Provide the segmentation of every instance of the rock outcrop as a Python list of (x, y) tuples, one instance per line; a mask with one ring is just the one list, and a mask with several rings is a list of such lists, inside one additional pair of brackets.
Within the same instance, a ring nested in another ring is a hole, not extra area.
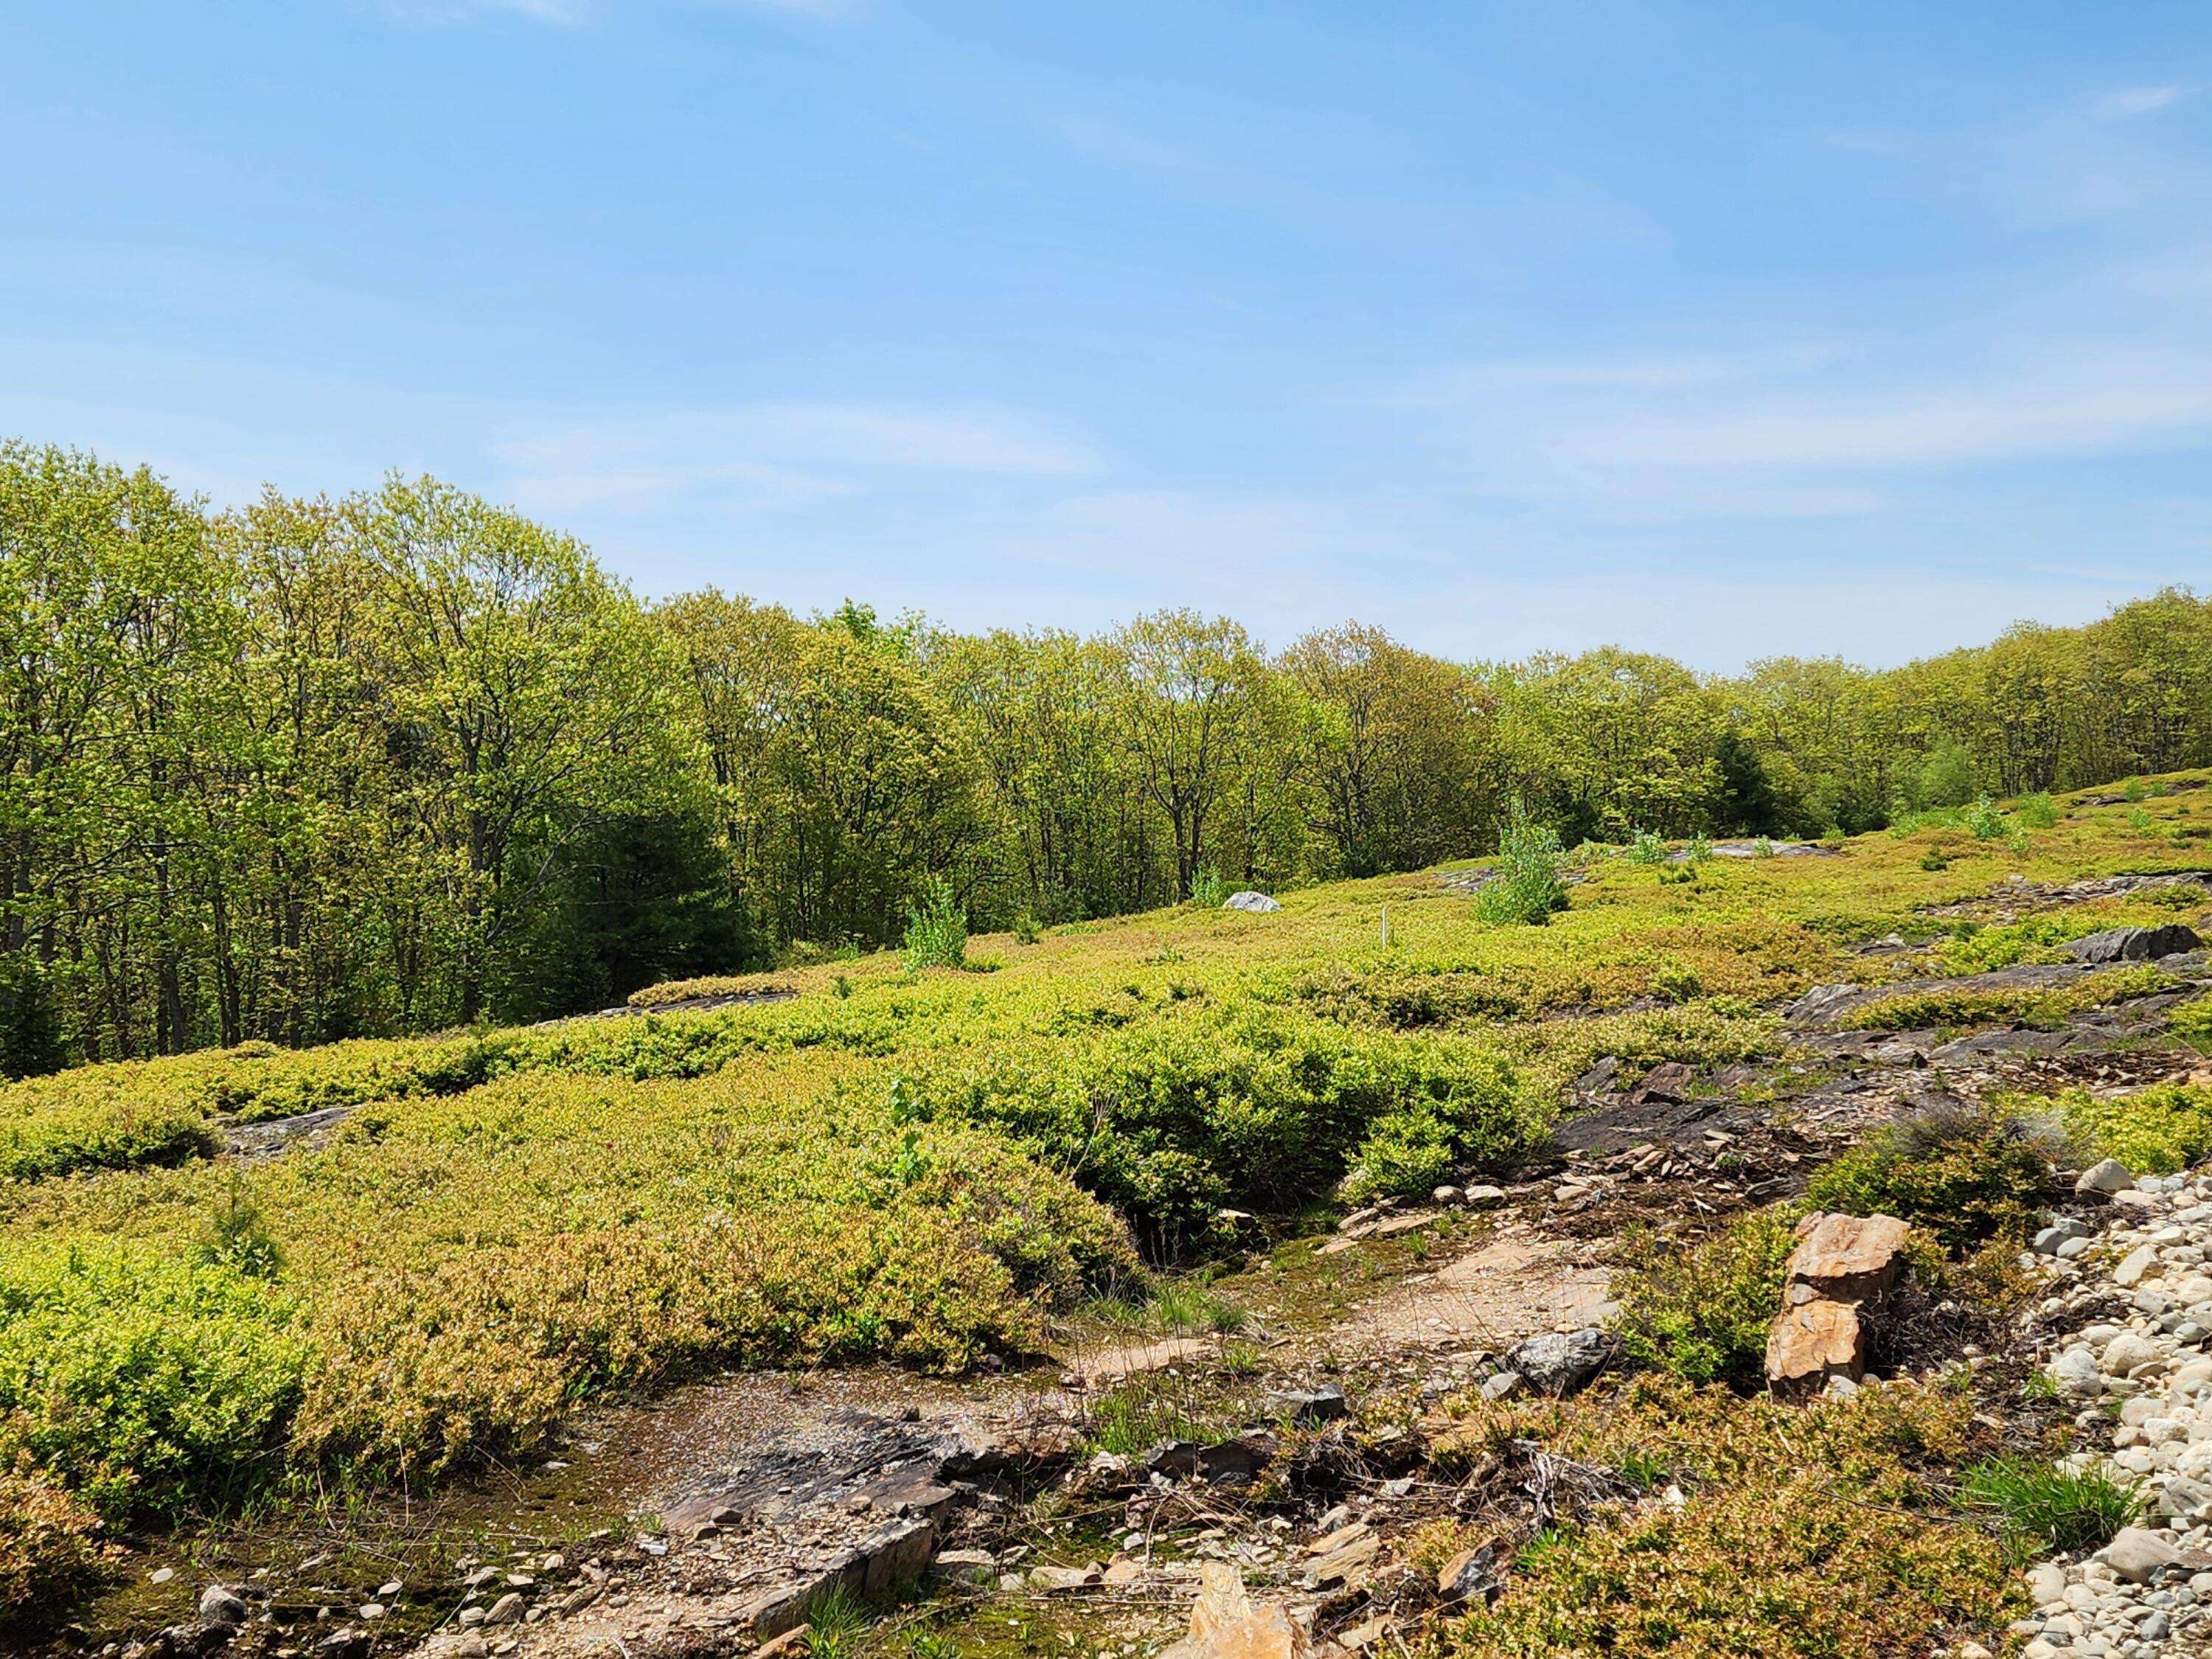
[(2098, 964), (2132, 961), (2151, 961), (2197, 949), (2203, 943), (2195, 931), (2185, 925), (2172, 924), (2154, 927), (2128, 927), (2108, 930), (2075, 939), (2063, 948), (2077, 961)]

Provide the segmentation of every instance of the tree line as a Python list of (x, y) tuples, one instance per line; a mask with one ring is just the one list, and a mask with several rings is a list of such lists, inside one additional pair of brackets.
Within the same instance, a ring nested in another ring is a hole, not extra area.
[(1449, 663), (1349, 623), (1270, 652), (1233, 620), (1166, 611), (1090, 637), (1053, 629), (963, 634), (852, 604), (814, 617), (711, 590), (644, 603), (571, 538), (435, 481), (394, 479), (339, 501), (282, 496), (214, 514), (155, 476), (57, 448), (0, 444), (0, 1072), (258, 1040), (294, 1044), (595, 1008), (653, 981), (890, 939), (924, 882), (950, 881), (981, 929), (1128, 913), (1227, 884), (1267, 887), (1406, 869), (1491, 849), (1512, 802), (1576, 842), (1653, 831), (1808, 835), (1877, 828), (1899, 811), (2212, 762), (2212, 602), (2168, 590), (2081, 629), (2017, 626), (1990, 645), (1879, 672), (1828, 659), (1761, 659), (1735, 676), (1702, 676), (1664, 657), (1608, 648), (1512, 663)]

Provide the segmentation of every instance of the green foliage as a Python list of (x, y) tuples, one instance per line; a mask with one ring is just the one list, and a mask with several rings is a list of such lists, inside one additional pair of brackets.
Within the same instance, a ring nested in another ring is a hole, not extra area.
[[(2176, 713), (2212, 706), (2212, 601), (2165, 592), (2084, 629), (2016, 631), (1985, 647), (1880, 672), (1780, 658), (1723, 679), (1616, 648), (1473, 666), (1427, 657), (1357, 623), (1311, 633), (1271, 657), (1232, 619), (1166, 611), (1089, 640), (1049, 631), (965, 635), (852, 601), (812, 619), (710, 590), (645, 607), (569, 537), (433, 480), (395, 477), (332, 502), (276, 494), (215, 518), (154, 476), (53, 448), (0, 447), (0, 1077), (260, 1039), (292, 1046), (553, 1017), (609, 1006), (647, 986), (896, 945), (923, 878), (949, 875), (978, 930), (1125, 915), (1214, 892), (1214, 870), (1267, 890), (1413, 869), (1500, 840), (1500, 803), (1516, 791), (1571, 843), (1692, 836), (1698, 832), (1844, 836), (1879, 827), (1890, 806), (1960, 824), (2002, 817), (1975, 797), (2212, 763), (2212, 722)], [(1542, 880), (1492, 900), (1500, 919), (1540, 921), (1554, 895)], [(191, 1155), (182, 1146), (125, 1149), (125, 1164)], [(2027, 818), (1999, 833), (2024, 860)], [(51, 1167), (98, 1165), (90, 1146)], [(2137, 775), (2130, 800), (2162, 799)]]
[(2063, 1155), (2059, 1136), (2049, 1122), (1995, 1111), (1961, 1109), (1931, 1113), (1893, 1125), (1816, 1172), (1806, 1191), (1808, 1204), (1856, 1215), (1891, 1214), (1926, 1229), (1954, 1251), (2002, 1233), (2018, 1233), (2049, 1197), (2053, 1157)]
[(1627, 855), (1632, 862), (1648, 866), (1664, 864), (1668, 859), (1668, 848), (1665, 839), (1656, 832), (1647, 830), (1638, 830), (1630, 842)]
[(1658, 1457), (1676, 1472), (1686, 1502), (1597, 1505), (1577, 1527), (1553, 1529), (1522, 1556), (1501, 1596), (1447, 1625), (1442, 1646), (1457, 1659), (1528, 1659), (1535, 1655), (1608, 1655), (1627, 1659), (1779, 1656), (1799, 1659), (1926, 1652), (1940, 1632), (1998, 1629), (2015, 1610), (2020, 1597), (1996, 1541), (1959, 1521), (1929, 1463), (1972, 1455), (1987, 1433), (1972, 1422), (1973, 1401), (1959, 1391), (1903, 1386), (1868, 1392), (1847, 1402), (1788, 1407), (1645, 1377), (1620, 1396), (1537, 1407), (1483, 1407), (1462, 1432), (1474, 1445), (1534, 1444), (1559, 1455), (1609, 1467)]
[(2022, 1565), (2050, 1554), (2080, 1555), (2099, 1548), (2142, 1516), (2147, 1498), (2135, 1483), (2123, 1483), (2100, 1468), (2077, 1472), (2033, 1455), (1986, 1459), (1966, 1470), (1960, 1483), (1960, 1501), (1968, 1509), (1986, 1513), (2000, 1528), (2013, 1559)]
[(1737, 1219), (1719, 1233), (1686, 1249), (1648, 1231), (1630, 1235), (1622, 1241), (1626, 1270), (1616, 1280), (1615, 1295), (1621, 1307), (1614, 1324), (1626, 1354), (1639, 1364), (1662, 1370), (1698, 1386), (1720, 1381), (1747, 1387), (1759, 1377), (1768, 1334), (1780, 1305), (1784, 1267), (1793, 1246), (1794, 1212), (1785, 1207), (1756, 1212)]
[(1935, 947), (1936, 961), (1945, 973), (1972, 975), (2024, 962), (2062, 962), (2069, 959), (2061, 945), (2115, 925), (2112, 917), (2100, 911), (2076, 907), (2054, 915), (2027, 918), (2014, 923), (1987, 927), (1962, 921)]
[(51, 1623), (72, 1598), (94, 1586), (106, 1573), (98, 1516), (79, 1499), (40, 1474), (27, 1452), (0, 1459), (0, 1635), (29, 1631), (40, 1623)]
[(1158, 1372), (1138, 1376), (1095, 1395), (1089, 1403), (1085, 1423), (1085, 1438), (1095, 1451), (1125, 1456), (1141, 1456), (1163, 1441), (1181, 1440), (1210, 1443), (1224, 1438), (1223, 1430), (1209, 1422), (1198, 1409), (1188, 1388), (1181, 1380)]
[(1038, 943), (1042, 935), (1042, 930), (1034, 914), (1026, 908), (1017, 913), (1012, 924), (1012, 931), (1018, 944), (1030, 945)]
[(245, 1193), (242, 1182), (234, 1177), (211, 1212), (197, 1255), (202, 1265), (228, 1267), (251, 1278), (276, 1279), (283, 1261), (280, 1249), (259, 1207)]
[(2169, 1027), (2176, 1035), (2203, 1053), (2212, 1053), (2212, 999), (2200, 999), (2184, 1005), (2174, 1011), (2169, 1020)]
[(27, 1454), (116, 1524), (143, 1516), (175, 1516), (190, 1506), (217, 1507), (251, 1495), (281, 1473), (287, 1428), (305, 1390), (310, 1350), (295, 1299), (228, 1264), (188, 1264), (140, 1247), (82, 1241), (59, 1249), (40, 1239), (17, 1239), (0, 1247), (0, 1457)]
[(2008, 1022), (2053, 1030), (2083, 1009), (2113, 1004), (2170, 989), (2176, 981), (2154, 966), (2142, 964), (2104, 973), (2060, 988), (2027, 988), (1987, 990), (1953, 988), (1904, 992), (1876, 1000), (1848, 1012), (1838, 1024), (1843, 1030), (1902, 1030), (1983, 1026)]
[(2057, 1103), (2068, 1127), (2081, 1134), (2099, 1154), (2117, 1158), (2134, 1172), (2169, 1174), (2191, 1167), (2212, 1154), (2212, 1085), (2165, 1084), (2118, 1097), (2099, 1097), (2081, 1088), (2061, 1094)]
[(978, 1057), (956, 1053), (915, 1075), (906, 1085), (929, 1115), (956, 1115), (1004, 1127), (1128, 1214), (1165, 1250), (1211, 1238), (1221, 1208), (1279, 1210), (1327, 1192), (1347, 1176), (1353, 1192), (1410, 1190), (1458, 1162), (1489, 1163), (1519, 1152), (1542, 1127), (1544, 1115), (1528, 1100), (1511, 1066), (1484, 1047), (1454, 1038), (1395, 1036), (1260, 1006), (1224, 1009), (1194, 1001), (1075, 1046), (1060, 1039)]
[(1558, 833), (1549, 826), (1535, 822), (1516, 801), (1501, 836), (1495, 878), (1477, 896), (1477, 915), (1494, 924), (1536, 926), (1547, 923), (1553, 914), (1568, 907), (1569, 898), (1564, 877), (1565, 863)]
[(1917, 807), (1958, 807), (1973, 801), (1979, 792), (1978, 769), (1970, 750), (1955, 738), (1945, 738), (1930, 750), (1918, 769)]
[(2027, 829), (2048, 830), (2056, 827), (2060, 821), (2060, 813), (2048, 791), (2040, 791), (2021, 798), (2014, 810), (2020, 821)]
[(1188, 883), (1188, 899), (1192, 905), (1201, 909), (1219, 908), (1229, 894), (1229, 884), (1218, 868), (1210, 863), (1200, 864)]
[(1966, 826), (1977, 841), (1985, 842), (2001, 838), (2005, 835), (2007, 828), (2004, 817), (1988, 795), (1984, 794), (1978, 798), (1965, 820)]
[(1686, 859), (1689, 864), (1697, 865), (1706, 863), (1714, 856), (1712, 844), (1709, 837), (1701, 833), (1692, 836), (1686, 844)]
[(932, 967), (959, 968), (965, 964), (968, 936), (967, 915), (950, 880), (941, 875), (927, 878), (907, 910), (907, 925), (901, 951), (902, 960), (909, 974)]

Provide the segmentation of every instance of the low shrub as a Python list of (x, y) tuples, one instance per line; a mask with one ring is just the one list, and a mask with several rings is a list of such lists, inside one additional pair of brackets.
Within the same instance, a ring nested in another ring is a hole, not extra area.
[(2069, 1090), (2056, 1102), (2066, 1124), (2081, 1134), (2097, 1153), (2118, 1159), (2133, 1172), (2172, 1174), (2212, 1155), (2212, 1086), (2166, 1084), (2115, 1098), (2100, 1098), (2082, 1089)]
[(1990, 1437), (1961, 1389), (1897, 1385), (1798, 1408), (1646, 1376), (1620, 1395), (1534, 1407), (1477, 1407), (1462, 1433), (1475, 1446), (1508, 1449), (1522, 1443), (1601, 1468), (1664, 1465), (1685, 1494), (1675, 1503), (1585, 1503), (1545, 1533), (1540, 1547), (1524, 1550), (1497, 1601), (1445, 1626), (1444, 1651), (1464, 1659), (1530, 1659), (1536, 1655), (1808, 1659), (1929, 1652), (1964, 1631), (1997, 1632), (2025, 1601), (1996, 1540), (1959, 1518), (1928, 1462), (1966, 1457)]
[(1989, 1110), (1960, 1109), (1934, 1112), (1891, 1126), (1817, 1171), (1806, 1188), (1808, 1204), (1856, 1215), (1890, 1214), (1926, 1229), (1954, 1251), (2002, 1233), (2018, 1232), (2049, 1196), (2053, 1158), (2063, 1155), (2061, 1138), (2050, 1121)]
[(2012, 923), (1986, 927), (1963, 921), (1936, 945), (1934, 957), (1946, 973), (1966, 975), (2023, 963), (2056, 963), (2069, 960), (2062, 946), (2070, 941), (2117, 925), (2112, 916), (2097, 909), (2076, 908), (2063, 913), (2028, 918)]
[(101, 1577), (105, 1568), (99, 1518), (85, 1504), (39, 1474), (27, 1453), (0, 1462), (0, 1634), (27, 1629), (53, 1616)]
[(1719, 1382), (1750, 1387), (1760, 1378), (1768, 1332), (1780, 1308), (1784, 1265), (1793, 1246), (1794, 1211), (1785, 1206), (1740, 1217), (1718, 1234), (1686, 1249), (1648, 1231), (1630, 1235), (1623, 1240), (1624, 1268), (1615, 1278), (1615, 1296), (1620, 1305), (1614, 1323), (1625, 1352), (1632, 1360), (1699, 1385)]
[(2049, 792), (2038, 792), (2021, 798), (2016, 805), (2016, 815), (2022, 824), (2029, 829), (2045, 830), (2055, 828), (2060, 820), (2060, 813)]
[(1331, 1190), (1351, 1172), (1354, 1191), (1413, 1190), (1458, 1163), (1492, 1164), (1522, 1152), (1548, 1122), (1508, 1062), (1465, 1038), (1393, 1034), (1352, 1028), (1284, 1008), (1248, 1005), (1224, 1009), (1196, 999), (1073, 1047), (1065, 1040), (1011, 1045), (978, 1056), (958, 1052), (906, 1078), (918, 1109), (1002, 1126), (1138, 1223), (1156, 1248), (1169, 1254), (1211, 1237), (1220, 1208), (1284, 1210)]
[(964, 964), (969, 935), (967, 915), (948, 878), (933, 874), (925, 879), (916, 897), (909, 902), (901, 952), (902, 963), (910, 974), (932, 967), (959, 968)]
[(2168, 1021), (2169, 1030), (2201, 1052), (2212, 1053), (2212, 998), (2200, 998), (2175, 1010)]
[(1229, 884), (1218, 868), (1211, 863), (1202, 863), (1194, 872), (1189, 885), (1188, 902), (1194, 907), (1203, 909), (1220, 908), (1230, 892)]
[(27, 1181), (90, 1170), (168, 1166), (214, 1155), (222, 1142), (202, 1113), (186, 1105), (156, 1099), (142, 1103), (109, 1097), (66, 1101), (0, 1118), (0, 1179)]
[(1932, 1028), (1970, 1028), (2011, 1022), (2038, 1029), (2057, 1029), (2081, 1012), (2165, 991), (2179, 982), (2154, 966), (2145, 964), (2100, 974), (2060, 987), (1983, 990), (1952, 987), (1902, 993), (1875, 1000), (1850, 1012), (1838, 1023), (1840, 1030), (1903, 1030)]
[(1547, 923), (1553, 914), (1568, 907), (1569, 898), (1564, 876), (1565, 859), (1556, 830), (1535, 821), (1516, 801), (1502, 834), (1495, 879), (1476, 896), (1476, 912), (1484, 921), (1497, 924), (1537, 926)]
[(189, 1263), (136, 1244), (79, 1242), (60, 1248), (31, 1238), (0, 1247), (0, 1460), (27, 1455), (112, 1523), (150, 1516), (175, 1519), (187, 1504), (215, 1510), (257, 1492), (282, 1470), (291, 1416), (304, 1390), (310, 1352), (296, 1298), (228, 1265)]

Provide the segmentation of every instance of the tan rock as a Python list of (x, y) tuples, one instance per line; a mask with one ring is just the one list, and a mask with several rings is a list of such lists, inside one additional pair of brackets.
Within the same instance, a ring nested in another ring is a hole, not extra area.
[(1865, 1338), (1856, 1304), (1819, 1299), (1785, 1310), (1771, 1329), (1766, 1352), (1765, 1370), (1769, 1383), (1778, 1390), (1820, 1387), (1830, 1376), (1843, 1376), (1856, 1382), (1864, 1372)]
[(1194, 1642), (1210, 1642), (1222, 1632), (1249, 1618), (1254, 1607), (1237, 1569), (1225, 1563), (1207, 1562), (1200, 1565), (1200, 1588), (1191, 1614), (1189, 1637)]
[(1316, 1659), (1313, 1644), (1280, 1602), (1253, 1603), (1236, 1569), (1223, 1563), (1208, 1562), (1201, 1567), (1201, 1584), (1187, 1637), (1163, 1650), (1159, 1659)]
[(1859, 1217), (1816, 1212), (1802, 1218), (1796, 1228), (1796, 1244), (1785, 1267), (1784, 1310), (1771, 1328), (1765, 1358), (1766, 1379), (1778, 1392), (1814, 1392), (1835, 1377), (1860, 1381), (1867, 1357), (1866, 1310), (1890, 1291), (1904, 1267), (1903, 1248), (1911, 1231), (1908, 1224), (1893, 1216)]
[(1393, 1620), (1387, 1614), (1376, 1616), (1340, 1632), (1336, 1639), (1342, 1648), (1354, 1651), (1375, 1645), (1394, 1629)]
[(1796, 1244), (1786, 1265), (1785, 1276), (1790, 1285), (1808, 1286), (1820, 1297), (1832, 1300), (1863, 1300), (1890, 1287), (1901, 1267), (1900, 1253), (1910, 1233), (1909, 1223), (1887, 1215), (1861, 1218), (1837, 1213), (1815, 1212), (1802, 1218), (1796, 1231)]
[(802, 1623), (770, 1639), (756, 1650), (753, 1659), (776, 1659), (776, 1656), (811, 1652), (811, 1627), (810, 1623)]
[(1308, 1546), (1305, 1553), (1317, 1557), (1331, 1554), (1372, 1536), (1373, 1528), (1365, 1521), (1355, 1521), (1315, 1540)]

